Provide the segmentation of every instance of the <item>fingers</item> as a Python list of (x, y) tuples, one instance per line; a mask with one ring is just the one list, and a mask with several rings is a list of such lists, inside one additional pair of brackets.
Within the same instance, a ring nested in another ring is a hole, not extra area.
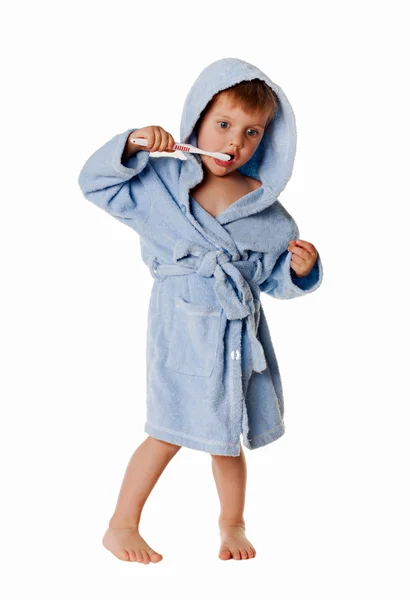
[(300, 276), (310, 271), (316, 260), (318, 255), (317, 251), (313, 244), (310, 243), (303, 240), (291, 240), (287, 249), (292, 253), (290, 264), (297, 274)]
[(298, 239), (294, 239), (296, 240), (290, 240), (290, 243), (305, 249), (310, 250), (314, 249), (314, 247), (311, 243), (304, 240)]
[(309, 273), (312, 267), (314, 262), (311, 257), (307, 258), (303, 258), (293, 253), (291, 258), (290, 265), (294, 270), (298, 276), (303, 276)]
[(296, 238), (295, 243), (307, 249), (311, 249), (311, 247), (314, 246), (310, 243), (306, 241), (299, 239), (297, 239)]
[(160, 152), (166, 151), (167, 149), (171, 149), (175, 142), (174, 141), (172, 135), (160, 127), (161, 140), (157, 151)]
[(172, 135), (159, 126), (154, 127), (155, 135), (155, 141), (152, 147), (151, 152), (163, 152), (167, 150), (171, 150), (175, 142)]
[(175, 146), (175, 141), (172, 135), (168, 133), (168, 138), (167, 151), (169, 148), (169, 151), (174, 151), (173, 148), (174, 144)]
[(305, 259), (309, 258), (309, 252), (304, 248), (298, 245), (296, 245), (299, 241), (300, 240), (296, 240), (296, 242), (291, 241), (288, 247), (288, 251), (292, 252), (293, 255), (297, 255)]
[(134, 137), (145, 137), (147, 140), (147, 146), (141, 148), (145, 149), (151, 153), (156, 152), (160, 152), (169, 151), (173, 152), (173, 146), (175, 143), (173, 136), (160, 126), (149, 126), (139, 130)]
[(295, 265), (300, 267), (304, 269), (307, 265), (307, 263), (306, 259), (304, 259), (293, 254), (291, 259), (290, 264), (293, 268)]
[(164, 151), (168, 152), (172, 152), (176, 151), (173, 149), (173, 147), (175, 143), (174, 139), (172, 135), (166, 132), (167, 136), (167, 144), (165, 148), (164, 147)]
[(153, 126), (152, 129), (153, 137), (154, 139), (149, 152), (153, 152), (157, 151), (158, 146), (161, 140), (161, 133), (160, 135), (159, 127)]
[(296, 254), (308, 260), (310, 256), (316, 259), (317, 255), (317, 252), (313, 244), (306, 241), (297, 239), (298, 240), (291, 240), (288, 247), (288, 250), (295, 254)]

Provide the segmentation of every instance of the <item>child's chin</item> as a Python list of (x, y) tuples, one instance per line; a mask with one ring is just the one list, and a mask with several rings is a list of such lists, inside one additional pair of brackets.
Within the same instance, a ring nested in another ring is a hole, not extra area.
[[(203, 166), (207, 171), (217, 176), (221, 176), (222, 177), (228, 173), (233, 171), (238, 167), (234, 167), (231, 165), (224, 166), (222, 165), (218, 165), (212, 157), (208, 157), (200, 155)], [(203, 160), (207, 158), (209, 160)]]
[(216, 164), (214, 168), (210, 167), (210, 168), (205, 164), (203, 162), (204, 171), (213, 175), (217, 177), (222, 177), (226, 176), (229, 172), (232, 172), (226, 169), (222, 168), (218, 168), (218, 164), (217, 166)]

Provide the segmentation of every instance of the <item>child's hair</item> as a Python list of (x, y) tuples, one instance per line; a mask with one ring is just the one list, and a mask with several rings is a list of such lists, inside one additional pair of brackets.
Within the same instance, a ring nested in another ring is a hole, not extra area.
[(196, 131), (200, 122), (204, 115), (213, 105), (222, 94), (226, 96), (233, 105), (239, 104), (245, 112), (252, 112), (256, 111), (265, 112), (271, 111), (266, 124), (266, 128), (277, 112), (279, 104), (277, 96), (269, 86), (264, 81), (257, 79), (241, 82), (223, 90), (214, 95), (205, 108), (197, 122)]

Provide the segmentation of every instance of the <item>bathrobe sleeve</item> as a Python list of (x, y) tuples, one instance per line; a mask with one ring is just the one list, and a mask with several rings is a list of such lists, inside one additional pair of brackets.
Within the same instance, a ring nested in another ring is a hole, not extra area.
[(303, 277), (298, 277), (290, 265), (292, 253), (286, 250), (279, 257), (274, 266), (270, 275), (260, 286), (260, 290), (277, 299), (290, 299), (310, 293), (316, 290), (322, 284), (323, 272), (321, 260), (319, 253), (316, 261), (309, 274)]
[(141, 231), (150, 213), (151, 203), (148, 191), (149, 187), (145, 181), (144, 172), (150, 157), (150, 153), (144, 150), (140, 150), (122, 165), (121, 159), (129, 134), (139, 128), (133, 128), (115, 136), (92, 154), (85, 163), (78, 177), (78, 183), (84, 196), (90, 201), (120, 221), (136, 230), (137, 232)]

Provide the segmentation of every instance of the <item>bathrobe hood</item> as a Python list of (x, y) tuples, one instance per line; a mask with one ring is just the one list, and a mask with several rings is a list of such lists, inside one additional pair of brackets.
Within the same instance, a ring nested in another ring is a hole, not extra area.
[[(242, 174), (259, 180), (264, 184), (272, 189), (274, 196), (278, 196), (284, 189), (291, 175), (296, 153), (296, 128), (294, 112), (286, 96), (280, 87), (272, 81), (259, 69), (255, 66), (238, 58), (223, 58), (212, 63), (203, 70), (194, 82), (186, 98), (183, 108), (180, 127), (180, 142), (198, 146), (194, 128), (201, 114), (214, 95), (243, 81), (257, 79), (264, 81), (275, 93), (279, 101), (278, 109), (274, 118), (270, 123), (256, 151), (249, 161), (237, 169)], [(200, 155), (188, 155), (196, 161), (201, 165)]]

